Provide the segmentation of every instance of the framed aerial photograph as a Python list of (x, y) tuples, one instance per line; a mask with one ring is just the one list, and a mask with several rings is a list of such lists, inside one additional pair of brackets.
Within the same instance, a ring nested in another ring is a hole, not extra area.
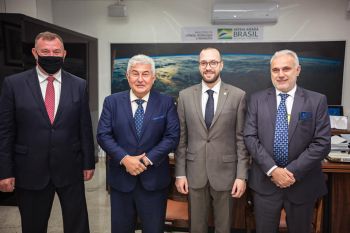
[(298, 54), (301, 67), (301, 71), (297, 84), (305, 88), (325, 94), (328, 99), (328, 104), (337, 105), (341, 105), (344, 63), (345, 49), (346, 41), (323, 41), (321, 42), (275, 42), (253, 43), (153, 43), (131, 44), (111, 44), (111, 89), (113, 93), (129, 89), (128, 83), (125, 75), (129, 58), (137, 54), (144, 54), (150, 56), (155, 60), (157, 80), (154, 85), (154, 89), (172, 96), (176, 98), (180, 90), (200, 82), (201, 78), (198, 68), (198, 56), (202, 48), (212, 47), (217, 48), (221, 52), (224, 63), (224, 67), (221, 73), (221, 77), (223, 81), (238, 87), (246, 91), (248, 96), (252, 93), (272, 86), (270, 76), (270, 59), (274, 52), (283, 49), (290, 49), (294, 51)]

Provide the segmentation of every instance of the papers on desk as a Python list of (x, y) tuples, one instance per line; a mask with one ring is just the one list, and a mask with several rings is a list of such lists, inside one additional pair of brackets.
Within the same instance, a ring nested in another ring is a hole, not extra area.
[(350, 154), (347, 152), (342, 152), (332, 151), (328, 154), (327, 159), (333, 162), (345, 162), (349, 163), (350, 161)]
[(336, 135), (335, 135), (331, 137), (331, 151), (349, 151), (349, 142), (346, 138)]
[(343, 137), (343, 135), (339, 136), (340, 135), (335, 135), (331, 137), (331, 151), (327, 157), (327, 159), (333, 162), (350, 162), (349, 145), (350, 139), (350, 135), (346, 134), (345, 133)]
[(340, 129), (347, 129), (347, 128), (348, 117), (346, 116), (330, 116), (330, 118), (331, 128)]

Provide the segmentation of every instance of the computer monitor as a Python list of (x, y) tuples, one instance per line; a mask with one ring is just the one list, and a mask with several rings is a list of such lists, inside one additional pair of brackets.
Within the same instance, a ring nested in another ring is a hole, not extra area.
[(339, 105), (329, 105), (328, 108), (328, 112), (330, 116), (343, 116), (343, 106)]

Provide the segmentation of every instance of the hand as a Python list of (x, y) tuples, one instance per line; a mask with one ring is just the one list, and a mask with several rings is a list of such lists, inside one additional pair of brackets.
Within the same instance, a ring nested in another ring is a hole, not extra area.
[(178, 177), (180, 178), (176, 178), (175, 185), (177, 189), (178, 192), (184, 194), (188, 194), (188, 185), (187, 178), (185, 177)]
[(0, 180), (0, 191), (5, 192), (13, 192), (15, 188), (15, 178), (13, 177), (9, 178), (3, 179)]
[(289, 171), (287, 169), (278, 167), (272, 171), (271, 176), (272, 176), (271, 181), (275, 183), (277, 187), (284, 188), (290, 187), (290, 186), (294, 184), (296, 180), (295, 179), (293, 174)]
[(128, 155), (123, 158), (122, 163), (125, 167), (127, 172), (134, 176), (138, 175), (147, 169), (147, 167), (140, 161), (145, 155), (145, 153), (142, 154), (137, 156), (130, 156)]
[(236, 179), (233, 185), (231, 193), (232, 197), (236, 198), (240, 198), (244, 193), (246, 189), (246, 181), (241, 179)]
[(92, 178), (94, 174), (94, 169), (90, 170), (84, 170), (83, 173), (84, 177), (84, 181), (89, 181), (91, 178), (92, 180)]
[(144, 156), (140, 159), (145, 166), (147, 167), (147, 166), (151, 165), (150, 161), (147, 157), (145, 153), (144, 152)]

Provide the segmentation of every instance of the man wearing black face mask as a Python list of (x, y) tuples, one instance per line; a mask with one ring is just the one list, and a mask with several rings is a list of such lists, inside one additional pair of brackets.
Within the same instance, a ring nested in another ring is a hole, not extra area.
[(35, 47), (31, 51), (37, 62), (37, 66), (33, 69), (7, 77), (4, 81), (0, 99), (0, 191), (11, 192), (15, 189), (21, 217), (22, 233), (46, 233), (48, 222), (55, 193), (58, 194), (61, 204), (65, 233), (89, 233), (89, 228), (87, 210), (84, 189), (84, 182), (92, 178), (94, 171), (94, 147), (90, 114), (85, 81), (61, 69), (66, 53), (61, 36), (50, 32), (42, 32), (35, 38)]

